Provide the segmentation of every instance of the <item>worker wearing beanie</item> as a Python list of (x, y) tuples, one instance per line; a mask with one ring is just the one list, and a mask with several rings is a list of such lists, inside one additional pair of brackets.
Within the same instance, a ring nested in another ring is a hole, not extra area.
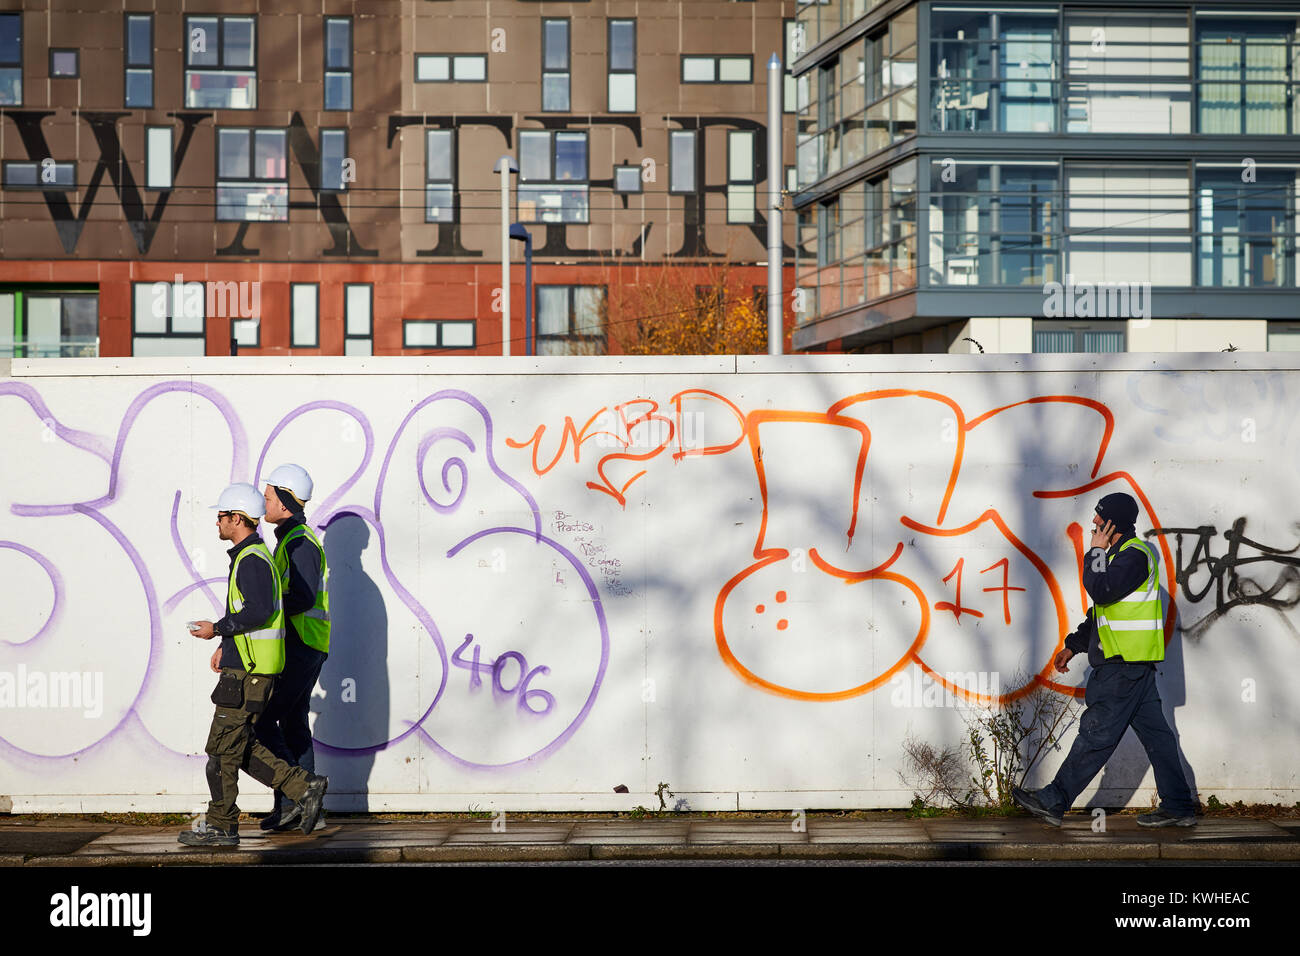
[[(286, 627), (285, 644), (286, 661), (273, 700), (257, 727), (258, 739), (280, 758), (314, 773), (314, 749), (308, 720), (310, 699), (329, 650), (330, 629), (327, 563), (322, 545), (305, 521), (304, 509), (313, 492), (313, 482), (306, 470), (295, 463), (277, 467), (264, 478), (266, 519), (275, 525), (277, 543), (273, 559), (281, 582)], [(259, 823), (263, 830), (286, 830), (300, 824), (300, 807), (286, 807), (282, 792), (275, 790), (273, 811)]]
[(1155, 664), (1165, 657), (1157, 558), (1154, 548), (1134, 535), (1139, 506), (1132, 497), (1121, 492), (1104, 496), (1096, 507), (1090, 550), (1083, 561), (1083, 585), (1094, 603), (1083, 623), (1067, 638), (1053, 665), (1064, 674), (1072, 657), (1086, 650), (1092, 671), (1085, 690), (1086, 707), (1075, 742), (1052, 782), (1038, 792), (1012, 788), (1015, 802), (1053, 826), (1060, 826), (1063, 814), (1105, 764), (1131, 725), (1151, 761), (1161, 802), (1159, 810), (1138, 817), (1139, 826), (1195, 826), (1196, 804), (1181, 767), (1176, 739), (1164, 717), (1156, 682)]
[(209, 665), (221, 676), (211, 698), (216, 707), (205, 750), (209, 756), (206, 773), (211, 795), (205, 830), (180, 832), (179, 843), (195, 846), (238, 846), (238, 775), (241, 768), (264, 785), (281, 788), (302, 806), (302, 831), (309, 834), (316, 821), (329, 781), (283, 761), (256, 740), (255, 728), (273, 694), (274, 683), (284, 666), (284, 618), (278, 580), (271, 555), (255, 529), (264, 512), (264, 499), (252, 485), (240, 482), (223, 490), (216, 506), (218, 537), (233, 544), (228, 552), (231, 562), (225, 615), (218, 622), (195, 621), (189, 627), (196, 639), (223, 638)]

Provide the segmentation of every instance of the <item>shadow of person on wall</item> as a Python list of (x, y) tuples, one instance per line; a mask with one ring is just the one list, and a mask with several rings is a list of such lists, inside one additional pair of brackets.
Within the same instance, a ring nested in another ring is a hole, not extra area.
[(362, 553), (369, 545), (372, 532), (364, 519), (348, 511), (333, 516), (324, 530), (323, 544), (329, 569), (331, 648), (321, 673), (317, 695), (312, 698), (317, 757), (317, 771), (330, 777), (330, 802), (343, 811), (369, 811), (368, 781), (375, 761), (376, 747), (388, 738), (390, 692), (387, 665), (389, 637), (387, 611), (379, 588), (363, 569)]

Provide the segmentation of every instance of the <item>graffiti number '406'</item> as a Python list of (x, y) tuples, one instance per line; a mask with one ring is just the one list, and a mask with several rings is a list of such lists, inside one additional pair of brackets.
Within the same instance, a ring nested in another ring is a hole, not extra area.
[[(481, 662), (481, 647), (475, 643), (471, 661), (461, 655), (474, 641), (473, 634), (467, 634), (465, 639), (452, 656), (452, 663), (456, 666), (470, 671), (470, 689), (477, 689), (482, 685), (484, 674), (489, 674), (495, 693), (507, 697), (518, 693), (518, 709), (541, 717), (553, 709), (556, 700), (550, 693), (541, 689), (529, 689), (529, 685), (538, 674), (550, 674), (550, 668), (542, 664), (530, 670), (524, 654), (514, 651), (508, 651), (485, 664)], [(502, 677), (510, 661), (515, 661), (519, 669), (518, 678), (512, 687), (505, 686)], [(533, 706), (540, 701), (541, 707)]]

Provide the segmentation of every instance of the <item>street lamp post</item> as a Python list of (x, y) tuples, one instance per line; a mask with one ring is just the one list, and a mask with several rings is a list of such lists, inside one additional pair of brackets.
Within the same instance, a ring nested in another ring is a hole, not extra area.
[(510, 330), (511, 312), (510, 278), (509, 271), (510, 234), (509, 217), (509, 174), (519, 172), (518, 167), (512, 156), (506, 154), (501, 156), (495, 167), (495, 172), (501, 175), (501, 247), (502, 329), (502, 355), (508, 357), (510, 353), (511, 334)]
[(782, 105), (784, 74), (780, 57), (774, 52), (768, 61), (768, 102), (767, 173), (768, 181), (767, 252), (768, 289), (767, 308), (768, 330), (768, 355), (780, 355), (783, 351), (783, 281), (782, 190), (783, 186)]
[(531, 235), (525, 227), (517, 222), (510, 226), (509, 234), (511, 239), (523, 241), (525, 245), (525, 341), (526, 355), (536, 355), (535, 340), (535, 325), (533, 313), (534, 303), (532, 276), (532, 240)]

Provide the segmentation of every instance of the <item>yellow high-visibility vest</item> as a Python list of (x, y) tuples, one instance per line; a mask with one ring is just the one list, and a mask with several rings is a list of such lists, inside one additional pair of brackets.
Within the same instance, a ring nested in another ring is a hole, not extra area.
[(234, 634), (234, 641), (245, 670), (250, 673), (276, 675), (283, 671), (285, 660), (284, 635), (284, 618), (278, 584), (279, 580), (272, 555), (263, 542), (243, 548), (237, 556), (229, 577), (228, 608), (230, 613), (237, 613), (244, 608), (244, 598), (237, 585), (237, 574), (240, 563), (251, 556), (266, 562), (277, 586), (272, 589), (274, 606), (272, 613), (264, 624), (247, 632)]
[(1124, 543), (1116, 554), (1134, 546), (1142, 550), (1148, 559), (1148, 574), (1143, 584), (1123, 599), (1107, 604), (1095, 604), (1095, 621), (1101, 646), (1106, 657), (1121, 655), (1126, 662), (1163, 661), (1165, 647), (1158, 575), (1158, 561), (1154, 549), (1147, 543), (1134, 538)]
[(313, 607), (289, 618), (297, 634), (305, 645), (327, 654), (330, 646), (330, 628), (328, 582), (328, 568), (323, 547), (314, 533), (305, 523), (294, 528), (278, 543), (274, 556), (275, 567), (279, 576), (282, 594), (287, 593), (289, 584), (289, 560), (287, 551), (289, 542), (301, 537), (309, 540), (319, 554), (321, 573), (320, 585), (317, 590)]

